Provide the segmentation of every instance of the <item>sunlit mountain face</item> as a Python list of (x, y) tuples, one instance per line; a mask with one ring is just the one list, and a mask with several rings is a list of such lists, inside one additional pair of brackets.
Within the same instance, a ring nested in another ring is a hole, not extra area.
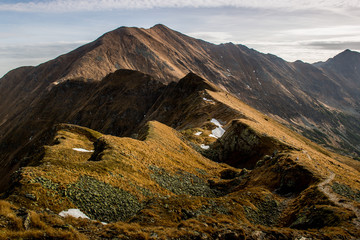
[(359, 239), (359, 202), (360, 196), (359, 165), (359, 64), (360, 55), (357, 51), (346, 50), (325, 62), (310, 64), (300, 61), (288, 62), (274, 55), (261, 53), (242, 45), (230, 43), (217, 45), (182, 34), (159, 23), (149, 29), (122, 27), (104, 34), (96, 40), (38, 66), (14, 69), (0, 79), (0, 185), (2, 199), (0, 203), (0, 238), (122, 239)]

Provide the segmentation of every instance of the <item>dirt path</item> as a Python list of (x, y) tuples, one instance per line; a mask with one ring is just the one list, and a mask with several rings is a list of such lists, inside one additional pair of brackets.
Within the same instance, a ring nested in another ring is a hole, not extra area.
[(350, 201), (342, 197), (334, 192), (333, 191), (330, 185), (330, 182), (334, 179), (336, 175), (333, 172), (329, 171), (329, 176), (323, 181), (318, 184), (320, 191), (324, 193), (329, 199), (337, 205), (345, 208), (354, 212), (356, 216), (356, 217), (353, 221), (356, 226), (360, 227), (360, 212), (359, 208), (355, 207)]

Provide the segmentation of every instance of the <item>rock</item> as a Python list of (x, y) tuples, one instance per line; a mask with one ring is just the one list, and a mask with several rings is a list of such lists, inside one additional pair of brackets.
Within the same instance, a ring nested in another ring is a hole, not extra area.
[(244, 176), (248, 174), (250, 171), (245, 168), (244, 167), (240, 173), (240, 176)]
[(262, 166), (265, 165), (265, 161), (262, 159), (258, 161), (257, 162), (255, 166), (257, 168)]
[(215, 239), (224, 240), (241, 240), (246, 239), (244, 234), (243, 230), (239, 229), (235, 230), (223, 230), (217, 233), (217, 234)]
[(232, 169), (226, 169), (220, 172), (220, 177), (223, 179), (233, 179), (239, 175), (240, 174), (236, 171)]
[(36, 201), (37, 199), (35, 195), (31, 194), (25, 194), (25, 197), (31, 200)]
[(28, 230), (31, 222), (30, 215), (30, 214), (27, 209), (22, 207), (15, 211), (17, 216), (21, 218), (22, 218), (23, 222), (23, 227), (24, 225), (25, 230)]
[(233, 232), (227, 232), (223, 234), (222, 235), (222, 239), (227, 240), (238, 240), (243, 238), (239, 238), (239, 235), (237, 233)]
[(31, 214), (27, 213), (24, 219), (23, 225), (24, 225), (25, 230), (28, 230), (30, 226), (31, 221), (30, 216), (30, 215)]
[(181, 211), (182, 215), (182, 219), (185, 220), (187, 219), (196, 217), (197, 215), (196, 213), (190, 210), (182, 209)]
[(158, 234), (154, 232), (152, 233), (151, 233), (150, 237), (154, 239), (158, 239)]

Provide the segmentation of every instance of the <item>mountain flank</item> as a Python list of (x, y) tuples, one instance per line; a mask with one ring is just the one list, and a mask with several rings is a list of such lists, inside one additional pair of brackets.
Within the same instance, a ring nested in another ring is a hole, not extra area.
[(132, 69), (148, 74), (164, 84), (176, 81), (191, 72), (207, 79), (221, 88), (235, 95), (246, 103), (296, 129), (307, 137), (335, 151), (355, 157), (359, 154), (359, 129), (356, 124), (359, 120), (359, 74), (357, 68), (359, 53), (347, 51), (323, 64), (312, 65), (299, 61), (290, 63), (270, 54), (263, 54), (242, 45), (229, 43), (216, 45), (184, 35), (160, 24), (148, 29), (122, 27), (105, 34), (93, 42), (36, 67), (27, 67), (11, 71), (0, 80), (0, 90), (2, 94), (0, 106), (0, 124), (4, 124), (15, 116), (27, 109), (28, 104), (36, 102), (39, 97), (54, 86), (65, 81), (82, 78), (86, 82), (99, 81), (108, 74), (119, 69)]
[[(97, 107), (93, 105), (107, 95), (107, 108), (117, 107), (120, 113), (132, 108), (131, 99), (142, 98), (148, 89), (141, 86), (153, 86), (153, 92), (160, 91), (141, 121), (136, 121), (137, 115), (130, 115), (123, 128), (134, 130), (124, 134), (132, 137), (118, 137), (73, 124), (55, 124), (63, 120), (59, 118), (51, 121), (54, 125), (42, 126), (37, 140), (28, 144), (33, 150), (21, 149), (27, 153), (23, 167), (11, 176), (11, 185), (2, 196), (0, 216), (1, 226), (6, 226), (2, 236), (37, 238), (44, 235), (51, 237), (81, 239), (135, 238), (142, 239), (195, 239), (199, 238), (222, 239), (234, 238), (239, 239), (274, 239), (281, 235), (284, 239), (307, 237), (319, 239), (336, 237), (355, 238), (359, 236), (357, 225), (360, 221), (357, 213), (360, 184), (358, 177), (360, 166), (356, 161), (328, 151), (256, 110), (204, 79), (191, 73), (176, 83), (165, 85), (146, 74), (127, 70), (119, 70), (103, 79), (88, 98), (89, 106), (94, 106), (92, 117), (84, 117), (84, 125), (92, 125), (85, 120), (92, 119), (96, 123), (105, 106)], [(86, 88), (76, 84), (90, 85), (95, 83), (71, 81), (71, 87), (66, 87), (66, 82), (57, 85), (48, 94), (55, 100), (64, 98), (61, 94), (81, 96), (77, 92)], [(63, 218), (57, 214), (76, 208), (90, 219)], [(118, 133), (115, 125), (107, 124), (105, 131)], [(128, 104), (120, 104), (116, 99), (122, 100), (125, 96), (129, 99)], [(110, 96), (108, 86), (117, 90)], [(55, 101), (62, 107), (61, 101)], [(333, 200), (334, 195), (340, 200)], [(73, 118), (79, 121), (83, 118)]]
[(11, 71), (0, 80), (0, 238), (7, 239), (272, 239), (359, 239), (360, 162), (355, 160), (359, 145), (357, 52), (346, 51), (325, 62), (312, 65), (298, 61), (291, 64), (273, 55), (263, 54), (241, 45), (229, 44), (216, 45), (181, 34), (162, 25), (157, 25), (149, 29), (123, 27), (105, 34), (98, 39), (69, 53), (35, 67), (24, 67)]

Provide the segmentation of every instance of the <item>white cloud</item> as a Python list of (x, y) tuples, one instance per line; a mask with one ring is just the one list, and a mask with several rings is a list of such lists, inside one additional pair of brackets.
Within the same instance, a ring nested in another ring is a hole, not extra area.
[[(87, 41), (77, 41), (86, 39), (93, 40), (105, 32), (123, 25), (143, 27), (147, 28), (157, 23), (162, 23), (173, 29), (194, 37), (215, 43), (233, 42), (245, 45), (266, 53), (272, 53), (291, 61), (299, 59), (310, 62), (325, 60), (347, 48), (359, 51), (360, 35), (360, 0), (353, 1), (339, 0), (323, 0), (317, 1), (301, 0), (212, 0), (100, 0), (26, 0), (20, 1), (6, 0), (0, 2), (0, 41), (0, 76), (10, 69), (23, 65), (36, 65), (76, 48)], [(72, 14), (76, 11), (82, 14)]]
[(193, 32), (191, 33), (186, 33), (186, 35), (190, 35), (189, 36), (201, 39), (214, 43), (222, 43), (232, 41), (233, 37), (230, 32)]
[(22, 58), (26, 59), (37, 58), (45, 58), (50, 56), (55, 57), (58, 55), (65, 53), (89, 42), (90, 41), (76, 41), (72, 42), (60, 42), (42, 43), (32, 44), (20, 45), (16, 44), (12, 45), (8, 45), (8, 44), (0, 46), (0, 56), (8, 58)]
[(52, 59), (60, 55), (70, 51), (90, 41), (77, 41), (75, 42), (58, 42), (33, 44), (23, 45), (8, 45), (8, 44), (0, 46), (0, 78), (6, 73), (12, 69), (22, 66), (35, 66), (44, 62)]
[(268, 8), (273, 9), (277, 8), (298, 9), (303, 9), (326, 8), (334, 10), (360, 8), (360, 0), (334, 0), (322, 1), (304, 0), (300, 1), (284, 0), (212, 0), (199, 0), (195, 1), (191, 0), (169, 0), (165, 1), (161, 0), (47, 0), (43, 1), (35, 1), (15, 3), (0, 3), (0, 11), (38, 12), (57, 12), (80, 11), (95, 11), (104, 10), (127, 9), (139, 9), (162, 8), (173, 8), (192, 7), (196, 8), (201, 7), (232, 7), (255, 8)]
[(355, 34), (355, 35), (359, 36), (360, 30), (360, 26), (353, 26), (342, 25), (338, 26), (334, 26), (318, 27), (300, 28), (288, 30), (287, 29), (286, 34), (288, 34), (302, 36), (350, 36)]

